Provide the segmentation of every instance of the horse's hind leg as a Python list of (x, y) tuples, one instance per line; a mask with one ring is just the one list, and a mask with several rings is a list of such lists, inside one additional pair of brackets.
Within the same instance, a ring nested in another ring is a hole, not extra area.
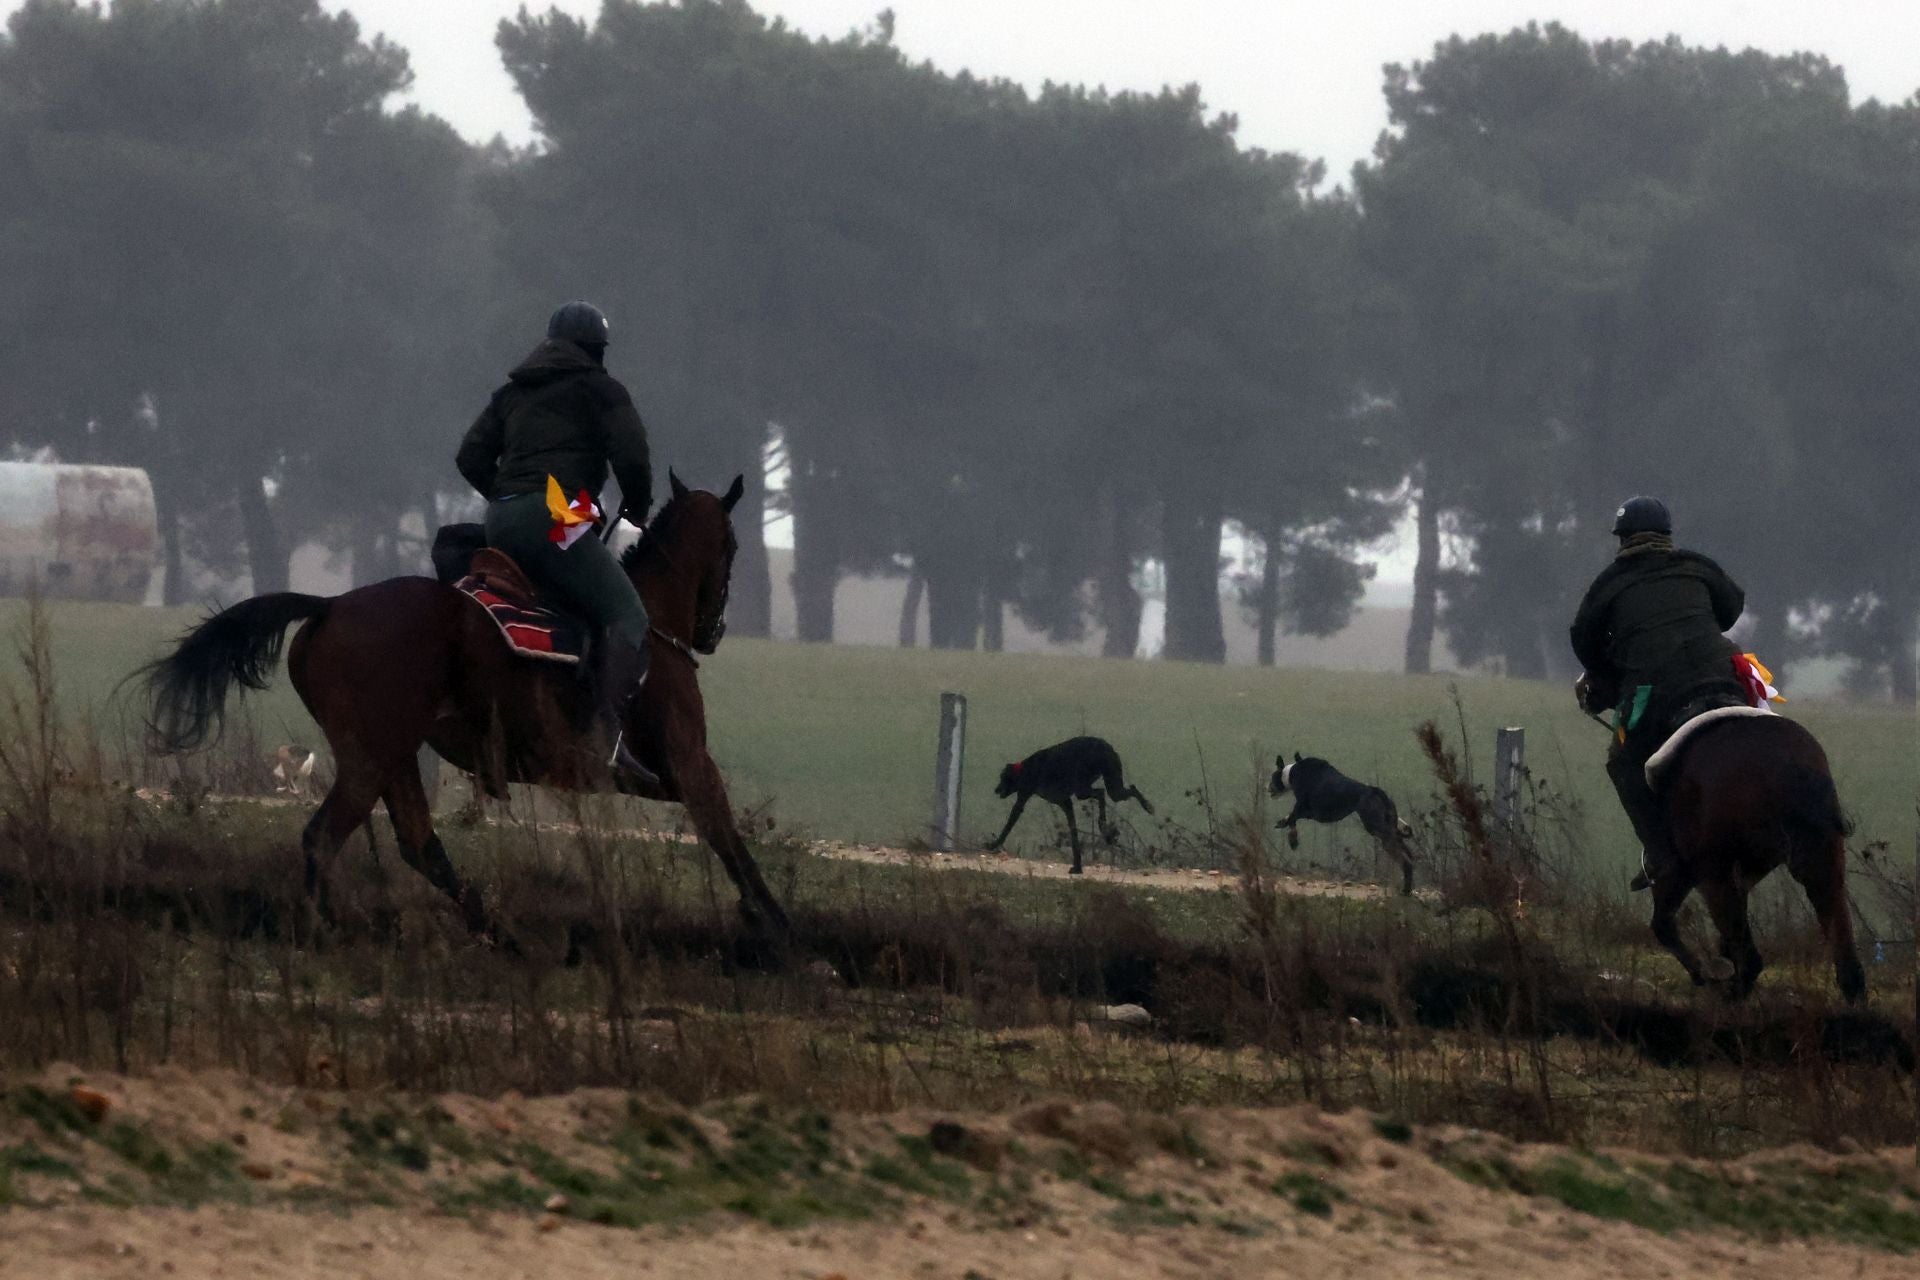
[(1731, 995), (1737, 999), (1749, 994), (1765, 964), (1752, 939), (1747, 907), (1747, 894), (1741, 886), (1729, 880), (1715, 880), (1701, 885), (1700, 890), (1720, 936), (1720, 953), (1733, 968)]
[(327, 924), (333, 922), (328, 880), (332, 861), (349, 835), (368, 820), (381, 789), (376, 771), (363, 762), (342, 757), (334, 783), (304, 829), (301, 840), (304, 863), (304, 885), (308, 900)]
[(1857, 1002), (1864, 998), (1866, 990), (1864, 970), (1857, 955), (1851, 915), (1844, 887), (1844, 846), (1842, 837), (1833, 836), (1830, 844), (1819, 849), (1819, 859), (1789, 860), (1789, 871), (1802, 886), (1814, 910), (1834, 964), (1837, 984), (1844, 998), (1850, 1002)]
[(400, 854), (407, 863), (461, 907), (468, 928), (477, 935), (498, 936), (485, 910), (479, 887), (461, 880), (433, 826), (430, 807), (417, 765), (411, 764), (398, 770), (384, 792), (384, 801), (393, 823)]
[(1706, 985), (1708, 979), (1696, 958), (1680, 936), (1677, 921), (1678, 910), (1694, 887), (1692, 881), (1683, 874), (1677, 873), (1664, 877), (1655, 883), (1651, 926), (1655, 937), (1681, 964), (1696, 986)]

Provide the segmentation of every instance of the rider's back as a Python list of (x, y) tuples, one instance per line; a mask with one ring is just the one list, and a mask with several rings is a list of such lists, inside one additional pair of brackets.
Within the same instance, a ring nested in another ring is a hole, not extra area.
[(597, 496), (605, 484), (610, 464), (625, 497), (642, 510), (651, 487), (644, 430), (627, 390), (578, 345), (548, 338), (514, 369), (469, 431), (455, 460), (462, 474), (489, 499), (544, 492), (552, 475), (569, 499), (581, 491)]
[(1625, 688), (1645, 684), (1674, 695), (1697, 682), (1726, 677), (1728, 660), (1738, 649), (1723, 633), (1739, 619), (1745, 594), (1715, 562), (1706, 556), (1680, 549), (1651, 549), (1617, 558), (1594, 582), (1573, 625), (1574, 648), (1591, 669), (1606, 673)]

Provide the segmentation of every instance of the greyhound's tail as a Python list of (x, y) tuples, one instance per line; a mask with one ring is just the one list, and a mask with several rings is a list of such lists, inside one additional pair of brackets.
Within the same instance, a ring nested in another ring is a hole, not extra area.
[(1396, 816), (1394, 820), (1395, 828), (1397, 832), (1403, 839), (1410, 838), (1414, 835), (1414, 829), (1410, 824)]

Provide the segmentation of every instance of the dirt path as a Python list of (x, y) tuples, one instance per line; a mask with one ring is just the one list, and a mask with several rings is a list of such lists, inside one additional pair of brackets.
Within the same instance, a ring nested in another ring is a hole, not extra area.
[(742, 1277), (754, 1280), (906, 1280), (1082, 1280), (1296, 1275), (1394, 1280), (1551, 1274), (1565, 1280), (1651, 1280), (1738, 1275), (1745, 1280), (1912, 1280), (1914, 1259), (1842, 1247), (1750, 1243), (1710, 1236), (1659, 1236), (1625, 1227), (1572, 1222), (1568, 1214), (1496, 1213), (1409, 1235), (1317, 1225), (1263, 1238), (1240, 1239), (1191, 1228), (1140, 1231), (1058, 1224), (1035, 1231), (980, 1231), (927, 1213), (885, 1228), (839, 1226), (783, 1232), (758, 1227), (636, 1232), (569, 1224), (545, 1233), (525, 1219), (469, 1223), (387, 1210), (361, 1210), (347, 1216), (279, 1210), (71, 1210), (0, 1213), (0, 1277), (43, 1280), (251, 1277), (315, 1280), (404, 1277), (408, 1280), (512, 1280)]
[[(1237, 886), (1237, 877), (1217, 870), (1166, 868), (1117, 869), (1103, 865), (1086, 865), (1080, 878), (1070, 876), (1070, 863), (1022, 859), (1005, 854), (960, 852), (951, 854), (915, 852), (878, 846), (813, 842), (807, 851), (821, 857), (890, 866), (911, 866), (936, 870), (959, 870), (1063, 880), (1077, 879), (1088, 884), (1111, 884), (1189, 892), (1232, 892)], [(1389, 896), (1387, 888), (1368, 884), (1306, 879), (1288, 875), (1275, 875), (1271, 882), (1279, 892), (1293, 896), (1332, 897), (1375, 900)], [(1420, 890), (1415, 896), (1432, 900), (1432, 891)]]
[[(818, 857), (883, 866), (968, 871), (1095, 884), (1107, 884), (1185, 892), (1231, 892), (1236, 886), (1236, 876), (1216, 870), (1173, 868), (1119, 869), (1102, 864), (1086, 864), (1081, 877), (1070, 876), (1070, 863), (1018, 858), (1006, 853), (965, 852), (943, 853), (915, 851), (870, 844), (812, 841), (805, 846), (808, 853)], [(1320, 880), (1282, 874), (1271, 878), (1274, 889), (1289, 896), (1375, 900), (1391, 896), (1388, 887), (1360, 882)], [(611, 833), (636, 839), (699, 844), (698, 837), (682, 830), (626, 828)], [(221, 796), (221, 802), (279, 808), (304, 803), (288, 797)], [(531, 824), (539, 831), (563, 835), (579, 831), (575, 823), (542, 821)], [(166, 792), (144, 788), (136, 794), (149, 803), (161, 803)], [(1413, 896), (1430, 902), (1438, 899), (1433, 890), (1422, 889)], [(490, 816), (483, 820), (489, 826), (510, 825)]]

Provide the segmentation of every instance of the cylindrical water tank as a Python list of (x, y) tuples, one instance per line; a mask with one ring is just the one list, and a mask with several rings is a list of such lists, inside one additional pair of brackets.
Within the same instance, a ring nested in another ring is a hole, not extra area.
[(146, 472), (136, 468), (8, 462), (0, 462), (0, 596), (24, 596), (34, 581), (47, 598), (143, 603), (158, 561), (159, 535), (152, 487)]

